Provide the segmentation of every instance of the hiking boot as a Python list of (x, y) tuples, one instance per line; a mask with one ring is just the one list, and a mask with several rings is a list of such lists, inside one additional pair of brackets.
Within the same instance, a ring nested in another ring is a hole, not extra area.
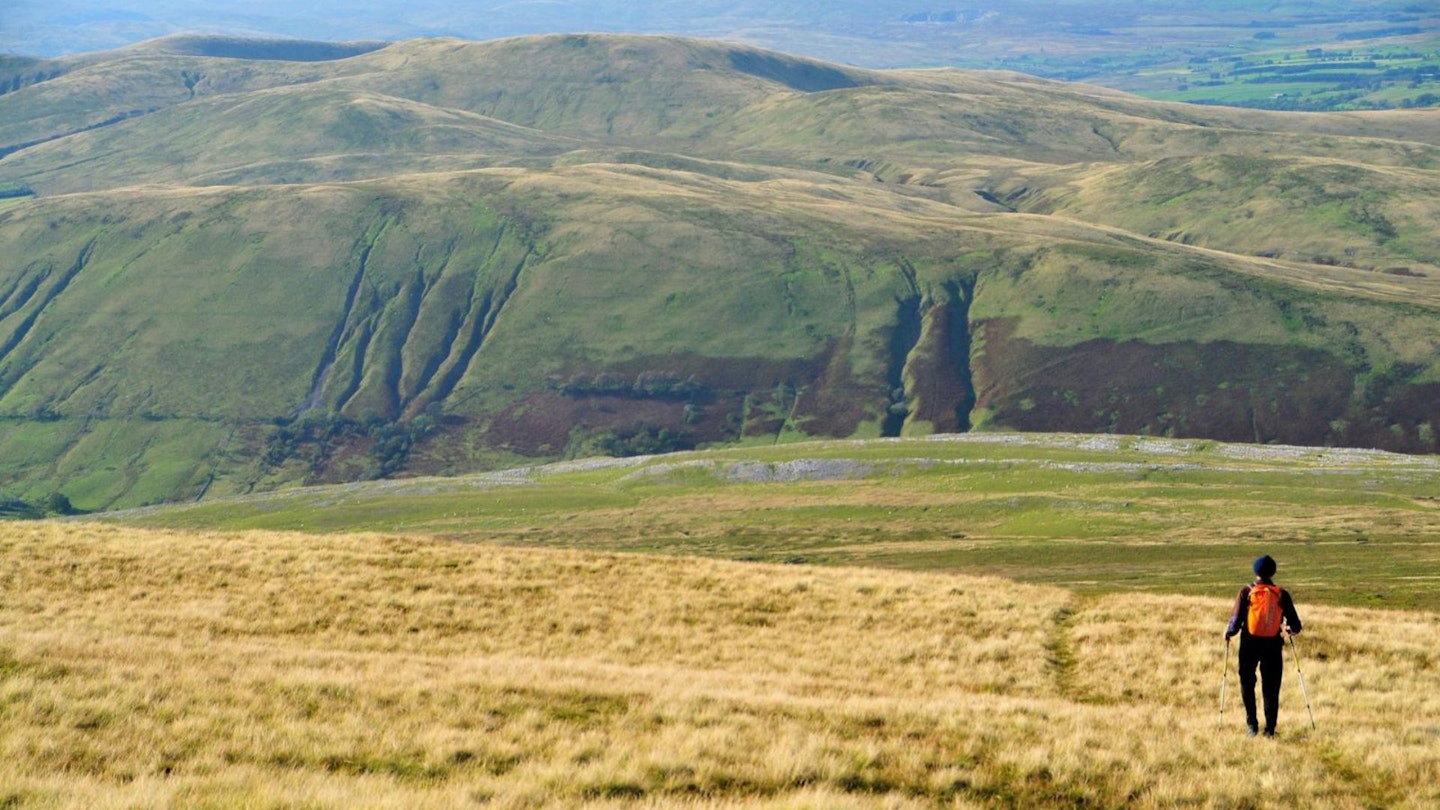
[(1252, 722), (1247, 724), (1248, 732), (1248, 737), (1256, 737), (1259, 732), (1259, 728), (1258, 723)]
[[(1273, 728), (1266, 728), (1262, 734), (1267, 738), (1273, 738), (1277, 735)], [(1253, 737), (1253, 731), (1252, 734)]]

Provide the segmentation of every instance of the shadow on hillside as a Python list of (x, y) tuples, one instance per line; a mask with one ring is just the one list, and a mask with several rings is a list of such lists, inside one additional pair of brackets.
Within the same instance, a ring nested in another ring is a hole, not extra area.
[(335, 43), (297, 40), (271, 39), (249, 39), (209, 36), (181, 36), (164, 40), (163, 50), (173, 54), (266, 61), (318, 62), (339, 60), (371, 52), (387, 46), (388, 42), (374, 41)]

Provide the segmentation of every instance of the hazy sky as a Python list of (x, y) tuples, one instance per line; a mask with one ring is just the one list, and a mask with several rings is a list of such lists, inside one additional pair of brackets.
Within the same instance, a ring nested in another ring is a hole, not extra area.
[[(479, 39), (525, 34), (594, 31), (677, 34), (744, 41), (823, 56), (852, 51), (847, 43), (880, 41), (879, 59), (885, 59), (885, 40), (901, 47), (919, 32), (907, 19), (930, 16), (955, 18), (956, 10), (974, 3), (949, 0), (402, 0), (15, 0), (0, 0), (0, 52), (49, 56), (112, 48), (180, 32), (338, 40), (374, 39), (389, 40), (448, 35)], [(978, 0), (1004, 9), (1007, 18), (1043, 20), (1047, 0)], [(1055, 0), (1072, 5), (1103, 6), (1110, 0)], [(1177, 3), (1182, 0), (1145, 0), (1153, 4)]]
[(402, 2), (367, 0), (301, 2), (273, 0), (222, 2), (211, 0), (4, 0), (0, 2), (0, 51), (44, 55), (119, 46), (167, 34), (190, 32), (325, 39), (401, 39), (420, 36), (449, 35), (483, 38), (529, 33), (602, 30), (644, 32), (718, 33), (737, 28), (737, 20), (753, 19), (762, 27), (765, 18), (790, 18), (827, 5), (870, 9), (869, 13), (899, 15), (898, 8), (925, 2), (802, 2), (796, 3), (705, 0), (409, 0)]

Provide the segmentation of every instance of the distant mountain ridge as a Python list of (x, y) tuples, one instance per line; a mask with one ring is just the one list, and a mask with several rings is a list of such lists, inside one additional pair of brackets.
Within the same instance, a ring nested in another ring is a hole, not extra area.
[(0, 70), (0, 185), (36, 192), (0, 201), (0, 489), (34, 503), (55, 490), (87, 509), (279, 486), (420, 472), (457, 472), (577, 454), (650, 452), (705, 444), (1004, 428), (1125, 432), (1436, 452), (1440, 404), (1440, 116), (1422, 111), (1359, 115), (1302, 115), (1158, 104), (1108, 91), (998, 72), (861, 70), (744, 46), (684, 38), (590, 35), (320, 46), (180, 38), (61, 60), (8, 60)]

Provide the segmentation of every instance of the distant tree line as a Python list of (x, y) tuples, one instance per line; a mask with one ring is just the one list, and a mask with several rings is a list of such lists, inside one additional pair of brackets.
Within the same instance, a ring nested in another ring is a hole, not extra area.
[(705, 386), (692, 376), (683, 376), (661, 372), (643, 372), (634, 378), (613, 372), (603, 372), (594, 374), (577, 374), (567, 378), (555, 376), (548, 381), (551, 388), (571, 397), (598, 396), (684, 400), (693, 400), (706, 392)]
[(1375, 39), (1403, 36), (1411, 36), (1422, 32), (1422, 28), (1418, 26), (1411, 26), (1407, 25), (1348, 32), (1343, 32), (1337, 35), (1336, 39), (1341, 41), (1352, 40)]
[(81, 513), (72, 504), (68, 497), (60, 492), (56, 491), (47, 496), (41, 504), (34, 504), (0, 492), (0, 520), (11, 519), (40, 519), (53, 516), (69, 516)]
[[(1315, 63), (1284, 65), (1252, 65), (1237, 67), (1231, 71), (1234, 76), (1265, 73), (1271, 73), (1281, 75), (1293, 75), (1334, 69), (1336, 65), (1330, 62), (1319, 62)], [(1371, 59), (1365, 61), (1347, 62), (1343, 63), (1343, 67), (1353, 69), (1375, 69), (1379, 65)], [(1307, 79), (1295, 79), (1302, 81)]]

